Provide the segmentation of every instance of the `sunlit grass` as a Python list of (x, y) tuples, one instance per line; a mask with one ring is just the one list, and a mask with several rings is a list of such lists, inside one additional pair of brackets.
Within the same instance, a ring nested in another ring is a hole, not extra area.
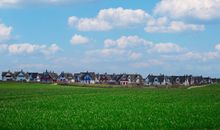
[(66, 86), (39, 84), (17, 83), (0, 83), (0, 129), (220, 129), (220, 85), (211, 85), (203, 88), (187, 89), (176, 88), (174, 89), (157, 89), (135, 88), (100, 88), (88, 87)]

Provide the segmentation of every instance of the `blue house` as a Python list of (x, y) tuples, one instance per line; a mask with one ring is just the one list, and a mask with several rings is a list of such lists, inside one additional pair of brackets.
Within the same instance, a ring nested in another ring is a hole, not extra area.
[(29, 81), (29, 77), (27, 72), (26, 74), (22, 69), (21, 71), (17, 72), (14, 73), (15, 79), (17, 81)]
[(80, 73), (80, 82), (84, 84), (95, 84), (96, 76), (94, 72), (87, 72), (89, 71)]

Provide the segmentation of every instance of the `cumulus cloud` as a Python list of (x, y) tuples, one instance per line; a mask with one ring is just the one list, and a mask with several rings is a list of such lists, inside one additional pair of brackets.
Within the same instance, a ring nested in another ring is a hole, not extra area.
[(157, 18), (150, 15), (148, 13), (143, 10), (139, 9), (125, 9), (120, 7), (118, 8), (114, 8), (104, 9), (100, 10), (96, 17), (90, 18), (79, 18), (75, 16), (70, 16), (68, 19), (68, 24), (70, 27), (74, 27), (79, 30), (82, 31), (106, 31), (111, 30), (118, 27), (123, 28), (123, 27), (140, 26), (146, 24), (147, 24), (145, 31), (149, 33), (159, 32), (162, 33), (180, 32), (187, 31), (202, 31), (206, 28), (205, 27), (204, 25), (196, 24), (186, 23), (182, 21), (178, 21), (176, 20), (174, 21), (166, 17), (161, 17)]
[[(45, 55), (49, 55), (54, 53), (62, 49), (56, 44), (51, 44), (50, 46), (44, 45), (33, 44), (29, 43), (13, 44), (8, 44), (0, 43), (0, 52), (7, 52), (11, 54), (25, 54), (40, 53)], [(5, 24), (1, 23), (0, 24), (0, 42), (3, 41), (9, 40), (11, 38), (12, 28), (11, 26), (6, 26)], [(12, 0), (4, 1), (4, 0), (0, 2), (0, 4), (7, 3), (11, 3), (16, 2)]]
[(195, 63), (197, 64), (202, 63), (204, 64), (213, 61), (219, 60), (220, 56), (220, 46), (218, 45), (215, 46), (215, 50), (207, 52), (205, 51), (198, 51), (190, 50), (184, 47), (183, 47), (176, 43), (167, 42), (161, 43), (152, 42), (138, 36), (134, 36), (130, 35), (132, 36), (122, 36), (117, 39), (106, 39), (102, 48), (86, 52), (86, 58), (91, 62), (95, 62), (100, 61), (108, 63), (118, 63), (122, 64), (127, 65), (134, 68), (146, 68), (155, 67), (174, 66), (173, 63), (177, 64), (181, 64), (189, 63), (187, 64)]
[(51, 46), (41, 45), (27, 43), (23, 43), (21, 44), (12, 44), (7, 46), (7, 49), (9, 53), (17, 55), (15, 54), (25, 54), (40, 53), (46, 55), (53, 54), (61, 49), (55, 44), (49, 45)]
[(12, 29), (12, 27), (10, 26), (6, 26), (5, 24), (1, 23), (0, 24), (0, 41), (7, 40), (11, 37)]
[(78, 30), (83, 31), (104, 31), (111, 30), (112, 28), (112, 26), (110, 25), (111, 24), (105, 21), (93, 18), (93, 19), (86, 18), (82, 18), (80, 19), (74, 16), (70, 16), (72, 17), (69, 17), (68, 22), (69, 26), (74, 27), (76, 27)]
[(154, 10), (154, 13), (158, 15), (168, 16), (169, 17), (177, 19), (182, 18), (194, 18), (202, 20), (207, 20), (216, 19), (220, 18), (220, 14), (216, 12), (218, 12), (220, 8), (220, 0), (161, 0), (156, 6)]
[(70, 43), (74, 45), (83, 44), (85, 44), (89, 42), (89, 39), (87, 37), (80, 35), (76, 34), (71, 38)]
[(155, 43), (151, 41), (146, 40), (137, 36), (123, 36), (116, 40), (108, 39), (107, 38), (104, 42), (105, 49), (106, 48), (112, 48), (127, 49), (131, 49), (131, 50), (136, 48), (140, 48), (148, 50), (148, 52), (165, 53), (174, 53), (183, 51), (184, 49), (178, 45), (173, 43)]
[(134, 26), (138, 24), (142, 24), (146, 22), (146, 21), (149, 16), (144, 10), (139, 9), (135, 10), (129, 9), (124, 9), (120, 7), (118, 8), (112, 8), (100, 10), (97, 16), (93, 18), (78, 18), (75, 16), (73, 16), (69, 17), (68, 22), (69, 26), (74, 27), (81, 31), (103, 31), (110, 30), (117, 27), (123, 27)]
[(88, 52), (87, 51), (87, 55), (92, 56), (111, 57), (119, 58), (124, 57), (125, 59), (135, 61), (145, 58), (147, 58), (143, 56), (150, 55), (158, 55), (168, 53), (168, 54), (172, 53), (173, 54), (181, 53), (185, 50), (183, 48), (176, 44), (172, 43), (158, 43), (158, 44), (151, 41), (149, 41), (134, 35), (135, 36), (122, 36), (119, 38), (115, 40), (111, 39), (106, 39), (104, 42), (104, 47), (100, 49), (92, 50)]
[(150, 41), (148, 41), (144, 39), (137, 36), (123, 36), (118, 39), (116, 40), (109, 39), (106, 39), (104, 42), (105, 47), (111, 47), (124, 48), (138, 46), (142, 45), (145, 46), (151, 46), (152, 44), (152, 42)]
[(149, 52), (166, 53), (174, 53), (183, 51), (184, 49), (179, 46), (179, 45), (172, 43), (158, 43), (160, 44), (155, 44), (150, 50), (149, 48)]
[(88, 52), (87, 51), (87, 55), (94, 56), (94, 55), (104, 57), (124, 57), (127, 59), (132, 60), (136, 60), (141, 58), (142, 57), (142, 53), (138, 51), (135, 51), (135, 49), (141, 49), (145, 51), (145, 49), (151, 47), (153, 43), (144, 39), (139, 37), (140, 36), (123, 36), (115, 40), (111, 39), (106, 39), (104, 42), (104, 47), (101, 49), (92, 50)]
[(145, 29), (146, 32), (155, 33), (155, 32), (164, 33), (172, 33), (188, 31), (201, 31), (205, 30), (205, 26), (204, 25), (194, 24), (188, 24), (181, 21), (172, 21), (170, 20), (166, 17), (162, 17), (157, 19), (151, 18), (152, 19), (148, 20), (147, 25)]

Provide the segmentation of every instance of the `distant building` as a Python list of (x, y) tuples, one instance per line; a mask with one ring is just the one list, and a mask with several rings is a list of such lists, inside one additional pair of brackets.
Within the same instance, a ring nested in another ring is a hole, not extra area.
[(118, 74), (110, 74), (104, 73), (106, 74), (97, 74), (96, 79), (96, 83), (103, 84), (118, 85), (121, 83), (119, 81), (122, 75)]
[(15, 79), (14, 75), (10, 70), (6, 72), (2, 72), (2, 81), (14, 81)]
[(95, 84), (96, 77), (95, 72), (90, 72), (86, 71), (88, 72), (81, 72), (80, 75), (80, 83), (85, 84)]
[(167, 85), (171, 84), (172, 80), (171, 82), (172, 78), (170, 77), (168, 77), (164, 75), (150, 75), (152, 74), (148, 75), (145, 81), (145, 85), (152, 86), (150, 85), (156, 86), (160, 86)]
[(44, 71), (41, 77), (41, 82), (44, 83), (56, 83), (57, 81), (58, 76), (57, 73), (52, 72), (48, 72), (46, 69), (45, 73)]
[(34, 72), (30, 72), (28, 73), (29, 79), (29, 81), (32, 82), (40, 82), (41, 80), (42, 75), (43, 74)]
[(75, 83), (80, 83), (81, 80), (80, 75), (81, 77), (80, 73), (74, 73), (74, 79), (73, 79)]
[(62, 73), (58, 76), (57, 81), (60, 83), (73, 83), (74, 82), (74, 78), (73, 74), (69, 73), (60, 72)]
[(176, 76), (167, 76), (160, 74), (162, 75), (154, 75), (150, 74), (150, 76), (149, 74), (145, 80), (145, 85), (152, 86), (186, 86), (195, 85), (208, 84), (213, 83), (211, 78), (204, 78), (201, 76), (197, 76), (193, 77), (192, 75)]
[(29, 77), (28, 73), (26, 73), (22, 70), (14, 73), (15, 81), (26, 81), (24, 82), (29, 81)]
[(120, 74), (120, 77), (119, 81), (120, 85), (124, 85), (124, 86), (128, 85), (129, 81), (128, 80), (128, 75), (126, 74), (122, 74), (121, 76)]
[(162, 74), (158, 75), (149, 74), (145, 79), (139, 74), (106, 74), (108, 73), (100, 74), (95, 74), (95, 72), (88, 72), (73, 73), (75, 74), (61, 72), (61, 73), (58, 77), (58, 74), (54, 72), (50, 72), (46, 70), (46, 71), (42, 73), (34, 72), (29, 72), (27, 73), (22, 70), (14, 73), (9, 70), (10, 71), (4, 72), (2, 72), (2, 81), (24, 81), (31, 82), (52, 83), (71, 83), (92, 84), (104, 84), (115, 85), (119, 85), (128, 86), (126, 85), (135, 86), (145, 85), (148, 86), (159, 86), (163, 87), (170, 86), (184, 86), (199, 85), (216, 83), (220, 83), (220, 79), (207, 77), (197, 76), (188, 75), (178, 76), (167, 76)]
[(108, 83), (112, 81), (112, 75), (106, 73), (104, 74), (97, 74), (97, 76), (96, 76), (98, 80), (98, 83), (103, 84), (110, 84)]
[(136, 86), (139, 85), (143, 85), (144, 83), (142, 76), (138, 74), (122, 74), (117, 76), (121, 77), (118, 79), (119, 84), (122, 85), (132, 85)]

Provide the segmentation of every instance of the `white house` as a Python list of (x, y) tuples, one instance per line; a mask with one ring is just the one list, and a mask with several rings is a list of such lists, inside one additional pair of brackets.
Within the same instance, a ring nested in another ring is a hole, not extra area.
[(14, 74), (12, 72), (8, 71), (9, 72), (2, 72), (2, 81), (14, 81)]

